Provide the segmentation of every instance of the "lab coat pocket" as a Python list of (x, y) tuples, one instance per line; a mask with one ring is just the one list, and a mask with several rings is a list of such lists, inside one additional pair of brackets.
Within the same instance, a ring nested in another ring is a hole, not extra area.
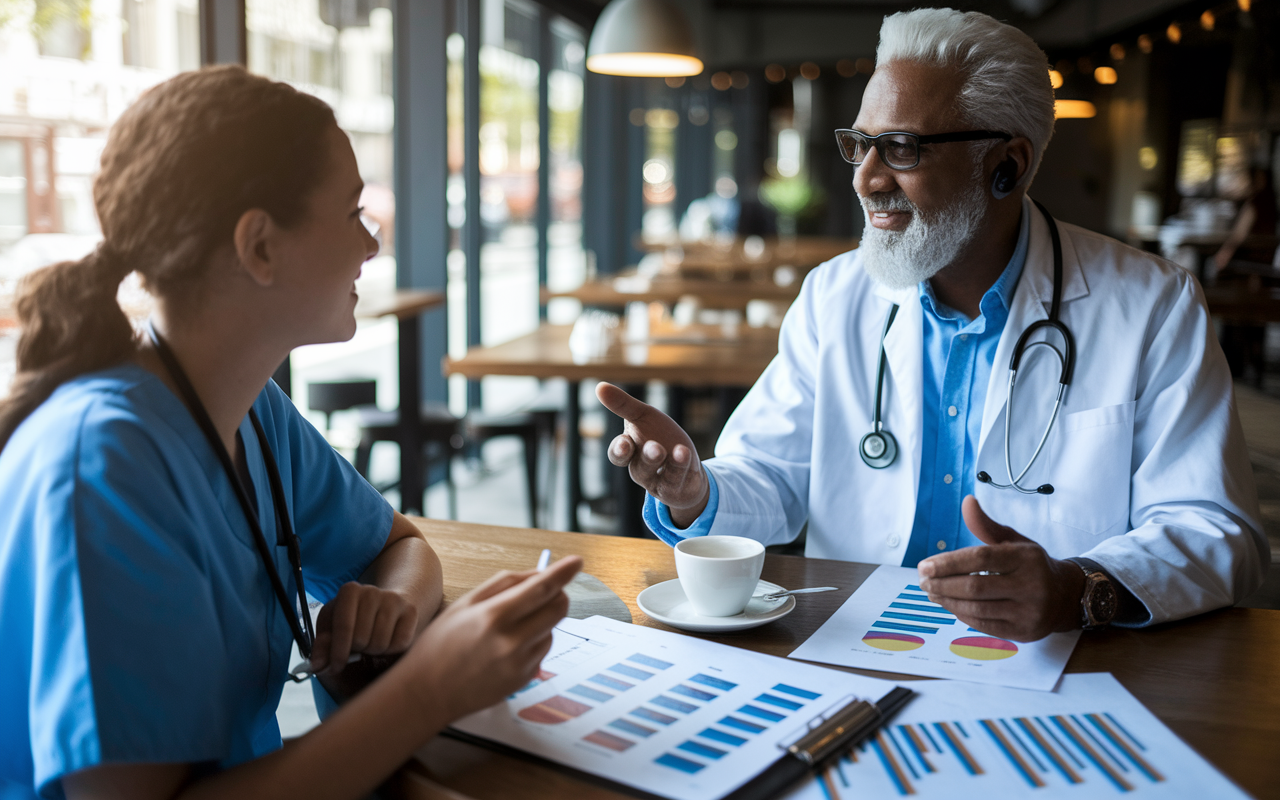
[(1055, 444), (1056, 450), (1050, 478), (1054, 488), (1050, 503), (1050, 521), (1095, 535), (1107, 533), (1128, 522), (1131, 457), (1135, 403), (1131, 402), (1081, 411), (1062, 417)]

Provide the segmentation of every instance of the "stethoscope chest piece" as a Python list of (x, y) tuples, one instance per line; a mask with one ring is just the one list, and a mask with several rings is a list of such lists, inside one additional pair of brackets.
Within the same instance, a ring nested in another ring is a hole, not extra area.
[(859, 450), (862, 460), (870, 467), (876, 469), (884, 469), (894, 462), (897, 454), (897, 446), (894, 437), (885, 430), (869, 432), (860, 441)]

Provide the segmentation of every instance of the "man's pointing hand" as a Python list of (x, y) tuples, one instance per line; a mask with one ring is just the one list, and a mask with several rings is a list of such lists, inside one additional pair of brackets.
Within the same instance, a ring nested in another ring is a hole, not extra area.
[(709, 493), (708, 482), (693, 444), (687, 433), (669, 417), (651, 406), (631, 396), (618, 387), (602, 382), (596, 386), (597, 397), (605, 407), (624, 420), (624, 432), (608, 445), (608, 458), (614, 465), (628, 467), (630, 477), (653, 497), (667, 506), (674, 523), (683, 528), (692, 523), (705, 509)]

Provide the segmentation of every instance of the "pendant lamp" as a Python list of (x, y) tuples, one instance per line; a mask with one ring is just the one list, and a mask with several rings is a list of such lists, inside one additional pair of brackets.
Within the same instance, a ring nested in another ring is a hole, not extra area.
[(586, 65), (589, 71), (610, 75), (658, 77), (692, 76), (703, 72), (703, 63), (696, 56), (692, 33), (687, 19), (681, 10), (666, 0), (612, 0), (600, 15), (590, 37)]

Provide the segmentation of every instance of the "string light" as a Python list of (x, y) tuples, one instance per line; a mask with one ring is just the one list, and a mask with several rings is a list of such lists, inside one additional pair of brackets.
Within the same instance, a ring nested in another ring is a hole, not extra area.
[(1173, 22), (1166, 28), (1166, 35), (1169, 41), (1174, 44), (1178, 44), (1182, 37), (1182, 32), (1180, 27), (1177, 22)]
[(1153, 50), (1153, 41), (1151, 36), (1147, 34), (1143, 34), (1138, 37), (1137, 42), (1140, 51), (1145, 54), (1150, 54)]
[(1052, 88), (1055, 90), (1062, 87), (1064, 83), (1063, 75), (1058, 71), (1051, 68), (1048, 72)]
[(1055, 119), (1086, 119), (1096, 117), (1096, 108), (1093, 103), (1081, 100), (1055, 100)]
[(1237, 0), (1238, 8), (1243, 12), (1248, 13), (1251, 8), (1251, 0)]
[(1200, 24), (1203, 30), (1208, 31), (1213, 31), (1215, 26), (1215, 17), (1212, 11), (1206, 9), (1200, 17)]
[(1104, 85), (1111, 85), (1117, 83), (1118, 77), (1115, 69), (1108, 66), (1100, 66), (1094, 70), (1094, 77), (1097, 83)]
[(1124, 46), (1120, 43), (1115, 43), (1111, 45), (1109, 52), (1112, 59), (1116, 61), (1121, 61), (1125, 58), (1126, 52)]

